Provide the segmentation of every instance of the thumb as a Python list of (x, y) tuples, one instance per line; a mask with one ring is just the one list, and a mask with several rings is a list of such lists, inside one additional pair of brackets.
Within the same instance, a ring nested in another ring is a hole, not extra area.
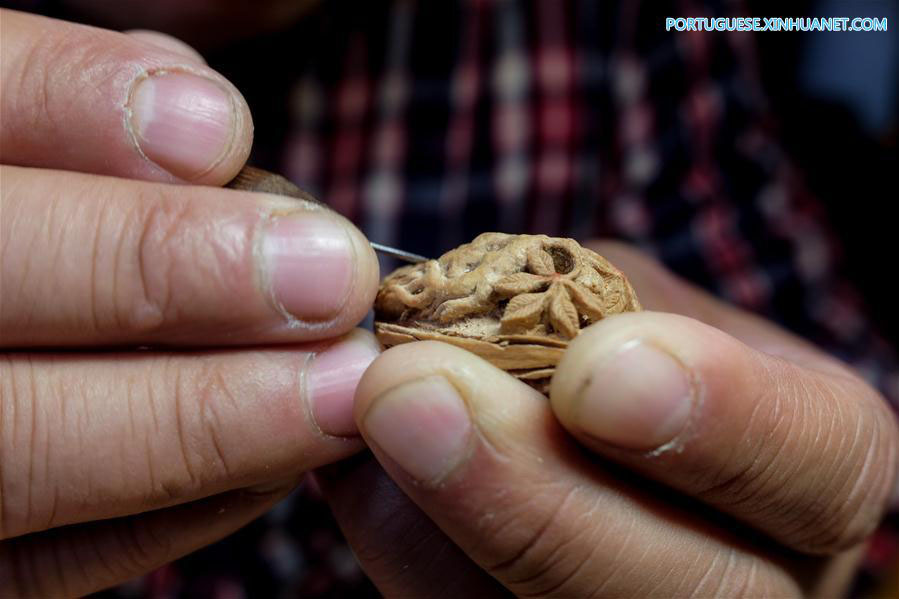
[(825, 355), (810, 343), (788, 332), (769, 321), (724, 302), (672, 272), (659, 262), (630, 245), (614, 241), (590, 241), (587, 246), (608, 259), (627, 275), (645, 309), (679, 314), (690, 317), (710, 325), (759, 350), (819, 368), (842, 371), (844, 367)]
[(551, 404), (560, 422), (586, 446), (740, 519), (795, 549), (815, 553), (831, 552), (859, 542), (873, 530), (883, 513), (896, 467), (899, 436), (892, 416), (878, 393), (834, 362), (826, 369), (805, 366), (757, 350), (726, 333), (691, 318), (672, 314), (648, 312), (613, 316), (584, 330), (570, 345), (557, 368), (551, 388)]

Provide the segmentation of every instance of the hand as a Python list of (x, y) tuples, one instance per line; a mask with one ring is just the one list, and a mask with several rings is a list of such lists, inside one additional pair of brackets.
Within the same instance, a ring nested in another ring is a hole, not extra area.
[(861, 543), (878, 523), (893, 484), (899, 441), (895, 421), (883, 399), (846, 367), (771, 324), (723, 304), (678, 279), (648, 259), (612, 243), (597, 249), (630, 276), (643, 302), (654, 311), (613, 316), (588, 328), (570, 345), (556, 371), (549, 401), (531, 388), (467, 352), (432, 341), (392, 347), (375, 360), (358, 386), (355, 411), (359, 428), (380, 465), (362, 461), (328, 468), (318, 475), (336, 515), (368, 574), (386, 596), (564, 596), (836, 596), (855, 566)]
[(379, 280), (377, 262), (366, 240), (350, 223), (332, 212), (289, 198), (173, 183), (221, 185), (240, 170), (252, 141), (248, 108), (239, 93), (184, 45), (159, 35), (128, 36), (3, 10), (2, 19), (2, 89), (0, 249), (0, 328), (4, 352), (0, 371), (0, 595), (80, 595), (138, 575), (223, 536), (250, 521), (287, 493), (303, 471), (359, 451), (351, 410), (355, 382), (378, 351), (372, 335), (352, 328), (370, 308)]

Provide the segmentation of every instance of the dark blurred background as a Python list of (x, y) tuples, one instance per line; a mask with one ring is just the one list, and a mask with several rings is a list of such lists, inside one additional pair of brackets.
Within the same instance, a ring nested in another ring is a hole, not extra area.
[(899, 106), (899, 37), (895, 28), (899, 23), (899, 1), (802, 0), (791, 2), (787, 13), (783, 2), (768, 0), (748, 2), (755, 16), (840, 15), (888, 17), (891, 30), (885, 34), (869, 33), (847, 36), (819, 32), (798, 34), (757, 34), (761, 77), (776, 114), (783, 144), (801, 169), (812, 192), (822, 200), (843, 241), (848, 274), (862, 291), (874, 315), (894, 343), (899, 339), (899, 285), (894, 284), (899, 268), (895, 263), (899, 252), (896, 248), (899, 193), (899, 154), (896, 149)]

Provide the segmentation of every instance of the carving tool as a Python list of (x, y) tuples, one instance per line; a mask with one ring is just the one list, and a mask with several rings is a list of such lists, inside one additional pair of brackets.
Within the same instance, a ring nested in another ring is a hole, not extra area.
[[(302, 199), (327, 207), (326, 205), (282, 176), (256, 167), (245, 166), (232, 181), (228, 183), (226, 187), (242, 190), (270, 193)], [(428, 261), (426, 257), (370, 241), (371, 246), (375, 251), (409, 263), (418, 263)]]

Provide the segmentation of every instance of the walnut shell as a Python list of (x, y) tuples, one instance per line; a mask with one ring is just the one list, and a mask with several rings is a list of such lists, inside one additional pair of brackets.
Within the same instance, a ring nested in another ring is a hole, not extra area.
[(446, 253), (438, 259), (399, 268), (383, 280), (375, 302), (375, 333), (385, 347), (418, 340), (438, 340), (467, 349), (546, 393), (555, 367), (568, 344), (583, 328), (609, 315), (642, 309), (633, 288), (624, 275), (601, 256), (570, 239), (535, 235), (512, 235), (500, 233), (484, 233), (471, 242)]

